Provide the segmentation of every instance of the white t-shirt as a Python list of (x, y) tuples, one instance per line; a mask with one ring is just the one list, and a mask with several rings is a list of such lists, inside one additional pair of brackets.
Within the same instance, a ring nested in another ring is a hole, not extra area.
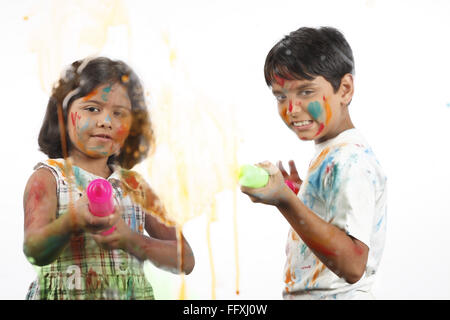
[(357, 129), (350, 129), (341, 133), (336, 137), (316, 145), (316, 153), (310, 164), (307, 176), (302, 183), (298, 196), (303, 203), (324, 220), (334, 225), (365, 244), (369, 247), (368, 259), (365, 272), (361, 279), (353, 284), (349, 284), (326, 267), (304, 243), (295, 231), (291, 228), (289, 232), (286, 248), (287, 259), (285, 265), (283, 299), (373, 299), (370, 291), (382, 254), (384, 246), (386, 229), (386, 177), (380, 165), (368, 144)]

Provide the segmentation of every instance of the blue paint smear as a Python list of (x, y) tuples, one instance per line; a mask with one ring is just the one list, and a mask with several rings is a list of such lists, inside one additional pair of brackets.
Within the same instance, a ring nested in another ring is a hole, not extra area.
[(111, 122), (112, 121), (110, 116), (108, 113), (108, 115), (105, 119), (104, 121), (107, 122)]
[(81, 171), (79, 167), (75, 166), (73, 166), (73, 172), (75, 177), (75, 181), (77, 186), (84, 190), (87, 186), (89, 183)]
[(315, 120), (318, 120), (323, 110), (321, 104), (317, 101), (313, 101), (315, 102), (310, 102), (307, 107), (307, 109), (308, 111)]
[(134, 206), (132, 208), (131, 222), (131, 226), (130, 226), (133, 231), (137, 231), (136, 214)]

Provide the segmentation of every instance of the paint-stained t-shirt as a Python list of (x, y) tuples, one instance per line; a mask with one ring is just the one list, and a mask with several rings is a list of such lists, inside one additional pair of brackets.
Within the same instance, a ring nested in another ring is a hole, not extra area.
[(325, 221), (334, 225), (348, 234), (366, 244), (369, 248), (368, 259), (364, 275), (357, 283), (350, 284), (327, 268), (315, 255), (291, 227), (289, 233), (286, 248), (287, 259), (285, 265), (283, 299), (372, 299), (371, 286), (374, 280), (381, 258), (384, 246), (386, 229), (386, 177), (379, 163), (370, 147), (357, 129), (350, 129), (343, 132), (336, 137), (316, 145), (316, 153), (309, 166), (308, 173), (301, 186), (298, 196), (302, 202)]
[[(120, 249), (112, 250), (102, 249), (95, 241), (90, 233), (82, 232), (71, 237), (70, 242), (53, 263), (40, 267), (36, 267), (38, 274), (37, 278), (30, 286), (26, 299), (58, 300), (63, 299), (87, 299), (91, 300), (106, 299), (118, 299), (122, 300), (139, 299), (154, 299), (153, 290), (143, 271), (143, 261), (139, 261), (136, 257)], [(146, 211), (136, 199), (145, 197), (142, 187), (143, 179), (135, 172), (116, 166), (112, 174), (106, 179), (112, 184), (114, 200), (123, 207), (122, 218), (131, 229), (140, 234), (144, 233)], [(49, 159), (36, 165), (35, 170), (42, 168), (49, 169), (55, 178), (57, 187), (57, 217), (68, 213), (70, 205), (81, 197), (89, 183), (95, 179), (102, 178), (75, 166), (68, 166), (68, 162), (63, 159)]]

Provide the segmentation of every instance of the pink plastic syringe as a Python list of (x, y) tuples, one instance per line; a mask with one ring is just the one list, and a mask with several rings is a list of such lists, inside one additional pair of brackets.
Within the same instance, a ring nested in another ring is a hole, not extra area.
[[(89, 183), (86, 189), (86, 193), (89, 201), (89, 209), (92, 214), (96, 216), (103, 217), (110, 215), (114, 212), (114, 207), (113, 192), (111, 184), (107, 180), (103, 179), (95, 179)], [(116, 227), (115, 226), (101, 233), (103, 235), (109, 235), (114, 231)]]

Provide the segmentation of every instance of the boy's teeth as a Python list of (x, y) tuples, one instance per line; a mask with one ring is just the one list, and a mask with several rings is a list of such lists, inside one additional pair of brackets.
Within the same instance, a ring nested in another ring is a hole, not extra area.
[(303, 126), (308, 124), (312, 121), (310, 120), (305, 120), (307, 121), (294, 122), (294, 125), (297, 126)]

